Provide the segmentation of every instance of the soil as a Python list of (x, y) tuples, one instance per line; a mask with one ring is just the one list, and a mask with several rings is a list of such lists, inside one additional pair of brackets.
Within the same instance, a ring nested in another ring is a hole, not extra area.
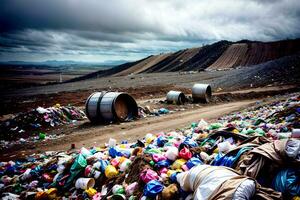
[[(102, 146), (111, 138), (115, 138), (120, 142), (123, 140), (134, 141), (140, 139), (148, 133), (156, 133), (162, 131), (168, 131), (173, 130), (187, 126), (192, 122), (196, 122), (203, 118), (204, 120), (209, 121), (214, 120), (224, 115), (250, 106), (259, 100), (266, 99), (273, 100), (275, 95), (280, 94), (284, 94), (299, 91), (298, 87), (292, 86), (272, 87), (251, 89), (236, 91), (231, 93), (223, 92), (219, 92), (214, 94), (212, 103), (206, 104), (195, 104), (189, 103), (182, 105), (166, 104), (163, 100), (166, 98), (164, 96), (171, 87), (152, 87), (133, 89), (128, 88), (127, 92), (131, 93), (137, 100), (139, 106), (150, 106), (151, 109), (166, 108), (174, 111), (169, 114), (158, 117), (148, 117), (138, 120), (119, 124), (97, 125), (92, 125), (88, 120), (80, 121), (76, 126), (64, 125), (48, 131), (47, 134), (63, 135), (59, 139), (47, 140), (35, 143), (30, 143), (25, 145), (16, 145), (10, 148), (3, 150), (0, 159), (3, 161), (22, 157), (29, 154), (47, 151), (69, 150), (73, 143), (76, 148), (98, 146)], [(37, 97), (35, 102), (28, 102), (24, 104), (18, 104), (15, 101), (15, 105), (19, 105), (18, 109), (34, 108), (38, 105), (52, 105), (57, 102), (64, 104), (71, 103), (83, 106), (86, 98), (90, 93), (89, 90), (84, 92), (67, 92), (60, 94), (52, 94), (51, 98), (46, 95), (41, 95)], [(186, 94), (190, 94), (190, 89), (181, 88)]]
[(177, 71), (201, 71), (207, 69), (213, 70), (220, 69), (228, 69), (240, 67), (251, 66), (263, 63), (284, 57), (299, 54), (300, 50), (299, 46), (300, 42), (299, 38), (294, 40), (287, 40), (271, 42), (254, 42), (245, 40), (236, 42), (222, 41), (200, 47), (180, 50), (176, 52), (157, 55), (152, 55), (137, 61), (126, 63), (105, 71), (101, 71), (90, 74), (74, 79), (74, 81), (82, 80), (86, 80), (91, 78), (115, 75), (119, 76), (122, 75), (128, 75), (142, 73), (174, 72)]
[(22, 146), (15, 146), (11, 149), (7, 149), (1, 154), (0, 159), (2, 161), (11, 159), (16, 157), (21, 158), (21, 157), (29, 154), (47, 151), (57, 151), (70, 149), (71, 144), (75, 144), (76, 148), (98, 146), (102, 146), (111, 138), (116, 138), (119, 142), (123, 140), (134, 141), (142, 137), (147, 133), (157, 133), (161, 131), (168, 131), (184, 127), (193, 122), (197, 122), (202, 118), (207, 121), (213, 120), (226, 114), (248, 107), (258, 100), (254, 99), (252, 100), (248, 100), (223, 104), (210, 105), (180, 112), (173, 113), (159, 117), (150, 117), (135, 121), (118, 124), (102, 125), (92, 125), (87, 121), (76, 127), (63, 126), (58, 131), (66, 135), (62, 138), (44, 141), (30, 145)]

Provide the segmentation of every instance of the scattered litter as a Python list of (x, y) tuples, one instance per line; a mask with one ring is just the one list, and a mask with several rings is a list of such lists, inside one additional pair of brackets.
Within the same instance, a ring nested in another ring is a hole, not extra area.
[(18, 138), (26, 138), (35, 135), (39, 135), (40, 139), (45, 139), (45, 134), (40, 132), (48, 128), (57, 126), (65, 124), (75, 124), (79, 120), (85, 119), (85, 113), (80, 109), (73, 106), (61, 106), (57, 103), (55, 106), (46, 108), (39, 107), (30, 111), (18, 114), (14, 117), (10, 119), (4, 121), (0, 123), (0, 140), (15, 140)]
[(71, 106), (61, 106), (57, 103), (55, 106), (46, 108), (40, 107), (24, 113), (19, 113), (15, 116), (10, 119), (0, 122), (0, 150), (9, 148), (16, 145), (25, 145), (30, 144), (41, 141), (56, 139), (60, 138), (64, 136), (64, 134), (56, 134), (54, 133), (48, 134), (53, 128), (62, 125), (67, 125), (71, 126), (76, 125), (78, 120), (82, 120), (86, 118), (85, 113), (77, 107)]
[[(108, 199), (203, 199), (227, 198), (232, 199), (262, 199), (299, 199), (300, 193), (299, 175), (300, 153), (300, 142), (299, 137), (295, 137), (295, 130), (299, 129), (300, 96), (296, 96), (286, 100), (264, 105), (259, 103), (255, 107), (228, 115), (211, 124), (202, 119), (189, 125), (185, 129), (168, 132), (149, 133), (142, 139), (132, 143), (125, 141), (119, 142), (112, 138), (102, 147), (97, 146), (87, 149), (83, 147), (78, 151), (73, 150), (64, 152), (46, 152), (39, 154), (34, 154), (24, 159), (0, 163), (0, 193), (2, 199)], [(42, 108), (38, 110), (44, 114), (50, 114)]]

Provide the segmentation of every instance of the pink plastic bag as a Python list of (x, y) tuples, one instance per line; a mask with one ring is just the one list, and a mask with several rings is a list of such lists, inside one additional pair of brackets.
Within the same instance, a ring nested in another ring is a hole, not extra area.
[(159, 174), (166, 174), (168, 170), (166, 167), (164, 167), (159, 170)]
[(111, 163), (111, 165), (114, 165), (112, 166), (117, 167), (119, 164), (119, 158), (115, 158), (110, 161)]
[(164, 155), (158, 154), (153, 154), (152, 156), (154, 161), (157, 162), (162, 160), (166, 160), (167, 159)]
[(135, 182), (129, 185), (125, 188), (126, 193), (128, 196), (132, 195), (135, 190), (137, 189), (138, 185), (138, 184), (139, 183)]
[(159, 178), (157, 173), (154, 171), (150, 169), (144, 169), (140, 175), (141, 180), (146, 183), (147, 183), (152, 180), (158, 180), (158, 178)]

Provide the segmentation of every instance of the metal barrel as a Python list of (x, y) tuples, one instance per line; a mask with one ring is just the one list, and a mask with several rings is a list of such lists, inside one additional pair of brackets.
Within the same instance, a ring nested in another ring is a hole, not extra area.
[(210, 102), (212, 94), (212, 90), (210, 85), (208, 84), (194, 84), (194, 86), (192, 88), (192, 97), (194, 102), (202, 102), (206, 103)]
[(89, 120), (94, 123), (101, 122), (120, 121), (124, 121), (138, 117), (138, 107), (136, 102), (133, 97), (128, 94), (119, 92), (109, 92), (103, 91), (101, 92), (96, 92), (90, 95), (87, 100), (85, 106), (86, 110), (86, 114)]
[(179, 91), (174, 91), (172, 90), (168, 92), (167, 95), (167, 102), (169, 103), (184, 104), (186, 102), (186, 98), (183, 92)]

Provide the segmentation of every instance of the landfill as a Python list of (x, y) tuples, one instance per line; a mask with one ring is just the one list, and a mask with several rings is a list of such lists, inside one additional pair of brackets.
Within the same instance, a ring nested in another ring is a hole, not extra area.
[(62, 106), (59, 104), (47, 108), (39, 107), (26, 112), (19, 113), (15, 116), (0, 123), (0, 139), (8, 141), (15, 140), (18, 138), (22, 141), (31, 136), (35, 136), (39, 139), (45, 139), (46, 135), (45, 130), (54, 127), (66, 124), (75, 124), (78, 120), (82, 120), (86, 118), (86, 116), (84, 112), (78, 108), (74, 106)]
[(254, 107), (222, 117), (213, 123), (209, 123), (202, 119), (183, 129), (168, 132), (148, 133), (140, 140), (129, 142), (125, 140), (119, 142), (112, 138), (102, 146), (57, 152), (53, 151), (40, 154), (34, 154), (23, 159), (0, 163), (0, 193), (2, 199), (90, 199), (94, 200), (107, 199), (245, 199), (300, 199), (300, 143), (298, 130), (300, 126), (300, 98), (299, 93), (284, 100), (279, 100), (273, 103), (259, 103)]
[(159, 116), (171, 113), (175, 112), (172, 110), (171, 112), (169, 109), (165, 108), (153, 109), (152, 112), (149, 106), (141, 107), (140, 105), (139, 110), (139, 114), (138, 114), (140, 118), (144, 118), (150, 116), (148, 117), (153, 116)]

